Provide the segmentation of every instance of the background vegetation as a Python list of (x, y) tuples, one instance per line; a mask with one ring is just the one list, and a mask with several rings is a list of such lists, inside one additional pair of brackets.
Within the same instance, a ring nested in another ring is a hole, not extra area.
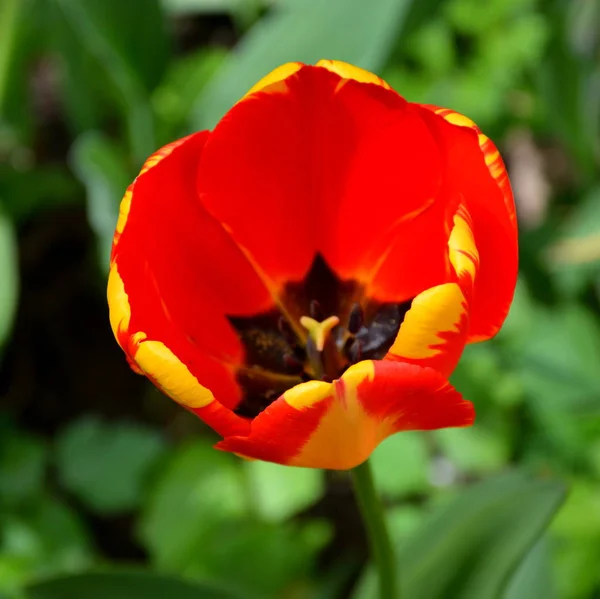
[(600, 596), (600, 5), (594, 0), (164, 0), (0, 0), (0, 597), (37, 599), (114, 598), (368, 599), (373, 596), (364, 535), (346, 475), (243, 462), (211, 449), (214, 437), (204, 426), (130, 372), (109, 330), (104, 294), (108, 253), (121, 195), (147, 155), (163, 144), (189, 132), (213, 125), (229, 106), (270, 69), (287, 60), (342, 59), (378, 72), (408, 99), (451, 107), (469, 115), (498, 143), (509, 166), (521, 219), (521, 277), (514, 306), (504, 330), (493, 342), (468, 348), (453, 381), (476, 404), (479, 419), (473, 429), (399, 435), (386, 441), (374, 454), (376, 475), (401, 552), (404, 586), (410, 599), (589, 599)]

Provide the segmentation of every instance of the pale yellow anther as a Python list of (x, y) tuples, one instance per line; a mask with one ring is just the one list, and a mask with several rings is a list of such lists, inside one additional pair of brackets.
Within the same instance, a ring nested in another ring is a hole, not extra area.
[(331, 316), (321, 322), (319, 322), (312, 318), (307, 316), (302, 316), (300, 319), (300, 324), (307, 329), (309, 335), (313, 341), (317, 350), (322, 352), (325, 344), (325, 343), (330, 332), (341, 322), (337, 316)]

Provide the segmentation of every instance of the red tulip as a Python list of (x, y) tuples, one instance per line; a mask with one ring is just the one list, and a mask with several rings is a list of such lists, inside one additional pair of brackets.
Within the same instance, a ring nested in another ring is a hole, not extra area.
[(167, 145), (149, 158), (123, 199), (112, 252), (108, 292), (112, 330), (134, 369), (222, 435), (218, 448), (251, 458), (298, 466), (347, 469), (362, 463), (382, 440), (396, 432), (472, 425), (474, 408), (447, 382), (466, 344), (491, 338), (499, 330), (511, 304), (517, 273), (517, 232), (514, 204), (505, 168), (496, 147), (469, 119), (449, 110), (407, 102), (377, 76), (345, 63), (321, 60), (315, 67), (293, 62), (279, 67), (259, 83), (227, 113), (213, 131), (202, 131)]

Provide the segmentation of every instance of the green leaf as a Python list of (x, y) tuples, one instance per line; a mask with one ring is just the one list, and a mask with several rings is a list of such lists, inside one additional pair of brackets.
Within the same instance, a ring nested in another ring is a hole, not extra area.
[[(146, 90), (150, 91), (160, 82), (167, 67), (170, 55), (165, 16), (162, 9), (160, 0), (104, 0), (100, 3), (93, 0), (58, 0), (67, 17), (84, 29), (80, 34), (88, 32), (93, 36), (82, 41), (98, 57), (105, 67), (117, 66), (130, 69), (140, 81)], [(100, 33), (104, 39), (104, 44), (95, 46), (102, 43), (92, 32)]]
[[(553, 545), (553, 566), (558, 590), (557, 594), (560, 599), (586, 599), (594, 596), (598, 588), (598, 570), (597, 566), (600, 561), (600, 547), (597, 541), (598, 537), (597, 528), (592, 527), (596, 535), (590, 534), (584, 539), (578, 534), (573, 535), (556, 533), (552, 536), (557, 540)], [(583, 515), (588, 505), (574, 506)], [(598, 492), (596, 488), (595, 493), (596, 503), (592, 509), (597, 510)]]
[(107, 514), (121, 512), (133, 509), (138, 506), (144, 493), (146, 478), (152, 466), (164, 451), (164, 442), (157, 432), (139, 424), (119, 423), (107, 424), (93, 418), (86, 418), (70, 424), (60, 435), (57, 441), (56, 455), (57, 465), (61, 482), (87, 505), (98, 512)]
[[(467, 346), (456, 369), (453, 373), (451, 379), (452, 384), (468, 399), (476, 403), (478, 410), (478, 423), (482, 414), (492, 420), (497, 419), (496, 406), (514, 406), (523, 402), (523, 390), (517, 375), (513, 370), (506, 369), (502, 362), (502, 356), (496, 343), (489, 344), (475, 344)], [(520, 326), (526, 315), (519, 311), (519, 296), (515, 297), (510, 315), (511, 321), (502, 337), (508, 336), (510, 331)], [(515, 332), (518, 337), (524, 333), (524, 329), (519, 329)], [(490, 385), (490, 381), (494, 381), (494, 385)]]
[(452, 69), (456, 61), (456, 50), (454, 46), (453, 32), (448, 23), (442, 20), (433, 20), (424, 27), (416, 28), (407, 28), (407, 30), (413, 32), (409, 39), (411, 43), (407, 44), (405, 39), (406, 50), (412, 58), (422, 64), (424, 70), (437, 75), (441, 78)]
[(23, 4), (23, 0), (3, 0), (0, 4), (0, 116), (3, 112), (4, 100), (7, 92), (10, 68), (13, 57), (13, 52), (16, 45), (16, 38), (18, 30), (19, 20), (19, 12)]
[[(314, 567), (318, 554), (331, 538), (331, 530), (326, 522), (311, 522), (304, 524), (294, 522), (282, 523), (271, 523), (239, 518), (223, 522), (203, 537), (203, 541), (197, 545), (195, 552), (182, 572), (190, 576), (222, 582), (230, 581), (240, 593), (263, 598), (279, 598), (288, 590), (308, 579)], [(236, 573), (232, 579), (232, 564)]]
[(599, 122), (597, 105), (597, 88), (593, 96), (590, 91), (597, 86), (592, 73), (594, 61), (585, 61), (568, 47), (568, 15), (571, 3), (555, 3), (548, 17), (553, 26), (553, 37), (547, 45), (542, 63), (536, 66), (536, 71), (539, 97), (545, 111), (544, 121), (552, 125), (553, 131), (560, 135), (574, 157), (578, 160), (578, 164), (589, 176), (593, 175), (598, 151), (597, 134)]
[(118, 149), (107, 137), (97, 132), (89, 132), (79, 137), (74, 143), (71, 149), (70, 160), (73, 169), (77, 176), (86, 187), (87, 195), (87, 212), (89, 222), (99, 241), (99, 255), (101, 263), (108, 269), (110, 252), (119, 210), (120, 201), (132, 178), (129, 174), (125, 164), (125, 159)]
[[(563, 222), (561, 239), (585, 239), (592, 236), (596, 237), (600, 236), (600, 187), (594, 187), (579, 201), (576, 207)], [(598, 255), (595, 260), (600, 261), (600, 255)]]
[(6, 341), (11, 330), (16, 310), (19, 284), (18, 279), (18, 270), (17, 245), (16, 236), (12, 224), (8, 219), (4, 213), (0, 204), (0, 349)]
[[(68, 205), (81, 205), (81, 188), (65, 165), (61, 164), (39, 165), (29, 165), (21, 171), (8, 164), (4, 164), (0, 162), (0, 201), (5, 211), (5, 216), (18, 227), (33, 218), (42, 216), (44, 210), (49, 210)], [(5, 220), (0, 215), (0, 220)]]
[[(88, 532), (77, 513), (66, 505), (51, 497), (47, 497), (27, 513), (27, 517), (23, 522), (23, 526), (28, 528), (35, 542), (30, 547), (29, 557), (35, 565), (35, 572), (41, 575), (47, 575), (62, 572), (67, 572), (89, 567), (92, 560), (92, 550)], [(19, 548), (24, 549), (23, 543), (14, 538), (15, 543), (13, 547), (13, 552), (18, 552)]]
[(198, 14), (223, 13), (231, 12), (240, 4), (244, 2), (255, 1), (253, 0), (163, 0), (164, 7), (169, 14), (178, 15)]
[(600, 560), (600, 546), (598, 542), (600, 535), (600, 499), (597, 480), (575, 479), (564, 507), (552, 524), (553, 557), (560, 599), (575, 599), (592, 597), (598, 585), (598, 564)]
[(575, 539), (579, 542), (591, 542), (600, 536), (600, 499), (596, 481), (592, 482), (582, 479), (574, 481), (565, 505), (553, 523), (553, 532), (559, 537)]
[(228, 53), (223, 49), (210, 47), (200, 49), (192, 54), (179, 58), (170, 65), (161, 83), (154, 91), (152, 97), (152, 104), (158, 118), (158, 124), (163, 126), (166, 131), (160, 130), (158, 136), (160, 143), (167, 143), (185, 134), (190, 113), (208, 82), (222, 64)]
[(56, 0), (73, 31), (79, 36), (82, 52), (89, 52), (102, 67), (123, 102), (130, 144), (136, 160), (141, 163), (155, 148), (154, 123), (149, 101), (149, 93), (161, 79), (168, 61), (168, 46), (162, 13), (158, 0), (106, 0), (99, 2), (92, 0)]
[(299, 61), (311, 64), (322, 58), (328, 58), (346, 61), (376, 72), (382, 68), (392, 49), (402, 23), (412, 5), (411, 0), (380, 0), (376, 3), (353, 0), (288, 0), (276, 7), (271, 14), (257, 23), (243, 39), (202, 95), (193, 117), (193, 124), (196, 129), (212, 128), (225, 112), (261, 78), (280, 64), (290, 61)]
[(22, 144), (30, 144), (37, 117), (32, 109), (31, 76), (31, 64), (39, 58), (47, 28), (44, 6), (42, 0), (1, 0), (0, 5), (0, 152), (3, 152), (2, 163), (6, 160), (7, 152)]
[[(520, 350), (528, 341), (531, 335), (539, 308), (535, 302), (530, 287), (522, 275), (518, 279), (512, 304), (506, 320), (496, 339), (510, 346), (511, 350)], [(488, 347), (484, 343), (481, 347)]]
[(594, 187), (588, 193), (584, 195), (572, 211), (564, 220), (561, 233), (547, 255), (550, 268), (554, 271), (557, 282), (568, 296), (573, 296), (581, 292), (588, 283), (599, 281), (600, 247), (600, 187)]
[(232, 455), (218, 452), (206, 441), (197, 441), (180, 447), (161, 471), (161, 476), (149, 493), (141, 514), (139, 534), (158, 567), (183, 570), (195, 560), (199, 551), (205, 546), (207, 538), (227, 520), (248, 514), (249, 506), (240, 463)]
[(62, 74), (58, 82), (62, 102), (64, 106), (64, 117), (72, 133), (80, 133), (90, 129), (101, 128), (103, 124), (110, 120), (114, 120), (121, 101), (116, 96), (110, 75), (82, 40), (80, 35), (58, 5), (58, 1), (46, 2), (46, 11), (50, 13), (45, 20), (52, 19), (51, 24), (46, 26), (49, 32), (48, 48)]
[(0, 545), (0, 596), (3, 589), (11, 593), (11, 597), (21, 596), (15, 592), (34, 577), (64, 574), (90, 567), (93, 554), (88, 532), (76, 513), (67, 506), (50, 497), (42, 497), (33, 504), (22, 505), (10, 512), (4, 511), (0, 513), (0, 529), (2, 533)]
[(403, 554), (404, 582), (409, 597), (448, 598), (476, 597), (480, 599), (496, 598), (524, 556), (546, 527), (564, 499), (565, 493), (563, 485), (555, 481), (531, 480), (518, 473), (510, 473), (472, 486), (432, 518), (429, 522), (407, 545)]
[(600, 411), (597, 399), (600, 389), (600, 372), (597, 367), (600, 360), (600, 328), (593, 312), (578, 303), (570, 302), (550, 309), (534, 302), (527, 296), (526, 289), (522, 284), (504, 331), (499, 336), (506, 345), (505, 362), (510, 365), (523, 390), (527, 408), (539, 430), (542, 444), (540, 456), (542, 463), (548, 463), (548, 446), (550, 442), (553, 463), (561, 462), (571, 471), (574, 459), (581, 464), (588, 454), (590, 443), (597, 439), (600, 422)]
[(21, 434), (9, 434), (3, 435), (0, 441), (0, 503), (8, 503), (14, 505), (33, 499), (42, 492), (47, 458), (46, 448), (42, 442), (37, 439)]
[(519, 354), (514, 356), (523, 383), (530, 396), (532, 404), (538, 413), (545, 414), (552, 412), (564, 415), (568, 412), (573, 416), (573, 409), (580, 413), (591, 411), (598, 412), (597, 396), (600, 391), (600, 326), (593, 313), (581, 305), (570, 303), (548, 311), (540, 307), (533, 325), (531, 335)]
[[(562, 484), (548, 480), (533, 480), (520, 473), (513, 472), (471, 486), (448, 504), (439, 508), (404, 546), (399, 565), (403, 595), (407, 599), (449, 599), (465, 599), (473, 597), (480, 599), (496, 599), (506, 586), (516, 568), (546, 527), (564, 499), (565, 491)], [(355, 599), (369, 599), (376, 596), (375, 580), (367, 576), (355, 595)]]
[[(163, 470), (142, 511), (139, 534), (156, 567), (201, 579), (233, 584), (247, 595), (255, 593), (259, 597), (279, 597), (283, 589), (300, 580), (307, 578), (317, 553), (331, 537), (326, 523), (314, 522), (306, 524), (259, 521), (253, 509), (271, 518), (281, 520), (281, 515), (304, 503), (307, 496), (305, 491), (277, 500), (269, 499), (275, 511), (259, 505), (267, 490), (279, 493), (274, 487), (274, 470), (248, 471), (245, 464), (229, 454), (218, 452), (205, 440), (199, 440), (180, 447)], [(312, 499), (317, 486), (313, 477), (303, 475), (301, 470), (287, 469), (300, 479), (294, 483), (290, 474), (284, 476), (281, 486), (299, 486), (306, 482)], [(268, 485), (256, 494), (256, 482), (269, 478)], [(232, 579), (232, 564), (235, 564), (235, 575)]]
[(284, 520), (292, 515), (316, 502), (322, 496), (324, 489), (323, 473), (317, 469), (291, 468), (261, 461), (252, 461), (244, 464), (257, 511), (265, 520), (275, 522)]
[(552, 564), (547, 539), (541, 538), (529, 552), (518, 568), (511, 580), (502, 599), (530, 599), (535, 598), (556, 599), (557, 595), (554, 589)]
[(140, 571), (141, 572), (111, 572), (83, 574), (53, 579), (38, 583), (28, 587), (26, 595), (27, 599), (84, 599), (141, 599), (164, 599), (168, 597), (175, 599), (237, 599), (234, 595), (228, 592), (214, 588), (208, 585), (194, 584), (178, 579)]
[[(499, 430), (489, 430), (479, 425), (462, 430), (444, 429), (434, 432), (435, 436), (445, 457), (455, 464), (461, 472), (472, 473), (487, 473), (499, 470), (508, 461), (510, 450), (508, 441)], [(469, 398), (476, 400), (475, 396)]]
[(406, 432), (391, 436), (378, 447), (371, 458), (372, 466), (377, 488), (382, 492), (391, 497), (397, 497), (406, 493), (423, 491), (429, 489), (429, 483), (427, 478), (429, 463), (425, 439), (421, 433), (413, 432)]
[(399, 539), (397, 546), (401, 548), (416, 532), (423, 523), (426, 516), (422, 508), (409, 505), (403, 505), (401, 504), (390, 508), (386, 512), (386, 520), (389, 531), (393, 538)]

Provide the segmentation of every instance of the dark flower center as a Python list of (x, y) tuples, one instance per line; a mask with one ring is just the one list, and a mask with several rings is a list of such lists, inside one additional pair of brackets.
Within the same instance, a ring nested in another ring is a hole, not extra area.
[(410, 308), (412, 300), (400, 303), (383, 303), (367, 298), (361, 285), (354, 281), (339, 279), (328, 266), (321, 256), (317, 256), (303, 282), (287, 284), (280, 298), (280, 306), (265, 313), (249, 317), (230, 316), (229, 320), (238, 333), (245, 350), (245, 363), (237, 370), (237, 380), (244, 394), (235, 411), (238, 415), (254, 418), (283, 393), (299, 383), (310, 380), (331, 381), (340, 377), (349, 366), (361, 360), (383, 358), (393, 344), (406, 313)]

